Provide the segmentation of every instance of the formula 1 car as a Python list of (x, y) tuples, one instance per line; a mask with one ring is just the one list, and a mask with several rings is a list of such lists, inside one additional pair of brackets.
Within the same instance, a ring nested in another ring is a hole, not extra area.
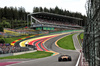
[(59, 63), (61, 61), (71, 61), (71, 59), (72, 61), (71, 56), (67, 55), (62, 55), (59, 57), (58, 58)]

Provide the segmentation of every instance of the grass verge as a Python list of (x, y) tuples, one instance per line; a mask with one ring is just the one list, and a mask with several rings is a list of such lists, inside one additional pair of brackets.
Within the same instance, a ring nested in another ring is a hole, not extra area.
[(69, 50), (67, 49), (71, 50), (75, 50), (75, 47), (74, 46), (72, 36), (75, 34), (71, 34), (71, 35), (65, 37), (61, 39), (57, 42), (58, 46), (64, 49), (66, 49)]
[(80, 36), (81, 39), (83, 39), (84, 35), (84, 33), (81, 33)]
[[(84, 36), (84, 33), (81, 33), (81, 34), (77, 36), (79, 42), (82, 47), (80, 40), (81, 39), (82, 40)], [(79, 37), (80, 37), (80, 38), (79, 39)]]
[(5, 42), (6, 43), (10, 43), (18, 39), (23, 38), (28, 36), (32, 36), (31, 35), (28, 35), (24, 36), (17, 37), (7, 38), (3, 38)]
[(46, 57), (51, 56), (53, 53), (42, 51), (36, 51), (38, 52), (28, 53), (20, 55), (12, 56), (4, 57), (0, 57), (0, 59), (33, 59)]

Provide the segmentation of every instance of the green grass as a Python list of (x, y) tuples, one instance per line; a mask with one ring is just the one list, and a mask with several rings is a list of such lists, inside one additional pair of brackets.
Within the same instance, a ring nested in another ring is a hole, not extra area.
[(84, 35), (84, 33), (81, 33), (80, 38), (83, 39)]
[(27, 35), (25, 36), (16, 37), (8, 38), (3, 38), (5, 42), (6, 43), (10, 43), (18, 39), (19, 39), (29, 36)]
[(46, 57), (51, 56), (53, 53), (42, 51), (36, 51), (38, 52), (28, 53), (20, 55), (12, 56), (4, 57), (0, 57), (0, 59), (33, 59)]
[(75, 47), (74, 46), (72, 36), (75, 34), (71, 34), (71, 35), (65, 37), (61, 39), (57, 42), (58, 46), (64, 49), (75, 50)]
[[(82, 47), (80, 40), (81, 39), (83, 39), (84, 35), (84, 33), (81, 33), (81, 34), (77, 36), (79, 42)], [(80, 37), (80, 38), (79, 39), (79, 37)]]

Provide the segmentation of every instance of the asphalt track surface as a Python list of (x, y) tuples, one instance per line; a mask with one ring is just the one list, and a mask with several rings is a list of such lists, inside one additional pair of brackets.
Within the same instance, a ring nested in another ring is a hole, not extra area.
[[(69, 34), (63, 34), (65, 35), (61, 35), (48, 40), (42, 45), (45, 45), (48, 49), (46, 50), (50, 50), (60, 53), (57, 55), (44, 58), (36, 59), (35, 59), (27, 61), (24, 61), (20, 63), (9, 65), (7, 66), (75, 66), (79, 55), (79, 52), (75, 50), (67, 50), (60, 48), (55, 45), (55, 43), (58, 39), (67, 35)], [(71, 56), (72, 57), (72, 61), (62, 62), (58, 62), (58, 57), (63, 54), (66, 54)]]

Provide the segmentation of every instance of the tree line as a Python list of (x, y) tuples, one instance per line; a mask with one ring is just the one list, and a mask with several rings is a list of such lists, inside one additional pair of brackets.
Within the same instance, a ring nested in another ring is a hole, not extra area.
[[(3, 27), (10, 28), (14, 28), (22, 26), (26, 26), (27, 16), (28, 13), (29, 15), (29, 12), (26, 12), (24, 7), (18, 7), (20, 8), (14, 7), (7, 7), (5, 6), (4, 8), (0, 8), (0, 26)], [(83, 27), (84, 25), (84, 21), (85, 23), (86, 16), (81, 14), (82, 13), (77, 12), (73, 12), (66, 10), (61, 9), (56, 6), (55, 8), (49, 8), (43, 7), (45, 8), (39, 7), (33, 7), (33, 13), (36, 12), (46, 12), (58, 14), (66, 16), (77, 17), (78, 18), (82, 18), (83, 20)], [(17, 23), (17, 27), (16, 25)]]
[(40, 7), (34, 7), (33, 9), (33, 13), (36, 12), (46, 12), (58, 14), (66, 16), (68, 16), (80, 18), (86, 17), (87, 16), (80, 14), (82, 13), (76, 12), (72, 12), (68, 10), (64, 9), (66, 10), (61, 9), (57, 6), (54, 8), (49, 8), (49, 9), (45, 7), (44, 8)]
[[(27, 22), (27, 16), (28, 12), (26, 12), (24, 7), (18, 7), (20, 8), (14, 7), (7, 7), (5, 6), (4, 8), (0, 8), (0, 28), (12, 28), (14, 29), (20, 27), (25, 27), (27, 24), (26, 20)], [(1, 30), (2, 30), (3, 29), (1, 29)]]
[(0, 8), (0, 18), (1, 20), (4, 16), (6, 19), (12, 20), (16, 20), (14, 19), (19, 20), (26, 20), (27, 16), (27, 12), (26, 12), (24, 7), (15, 8), (17, 7), (13, 8), (15, 7), (7, 7), (5, 6), (4, 8)]

